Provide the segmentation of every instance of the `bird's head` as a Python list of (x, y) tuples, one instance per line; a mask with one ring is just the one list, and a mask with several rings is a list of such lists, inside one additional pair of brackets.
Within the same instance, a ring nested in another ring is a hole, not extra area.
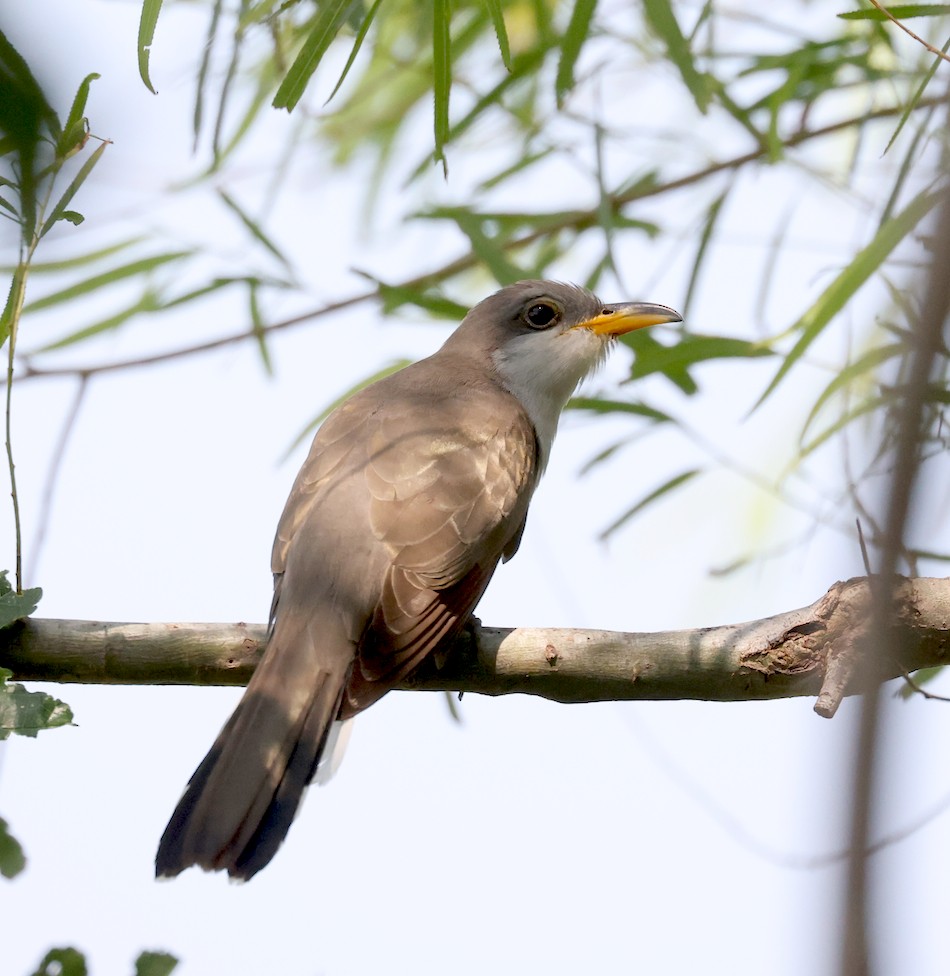
[(470, 311), (445, 347), (473, 353), (488, 363), (496, 378), (520, 401), (536, 427), (545, 457), (556, 429), (558, 416), (578, 384), (602, 362), (612, 342), (624, 333), (655, 324), (681, 321), (681, 316), (672, 309), (661, 305), (632, 302), (606, 304), (586, 288), (560, 282), (532, 280), (513, 284), (484, 299)]

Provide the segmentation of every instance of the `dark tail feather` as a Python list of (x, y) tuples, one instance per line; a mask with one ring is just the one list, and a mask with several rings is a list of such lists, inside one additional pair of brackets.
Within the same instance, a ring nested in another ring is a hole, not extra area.
[(326, 742), (329, 727), (338, 714), (346, 676), (314, 667), (312, 649), (287, 648), (280, 654), (270, 647), (239, 705), (191, 779), (162, 836), (156, 858), (156, 876), (174, 876), (194, 864), (206, 870), (227, 870), (232, 877), (248, 880), (271, 860), (287, 833), (305, 789), (314, 772)]

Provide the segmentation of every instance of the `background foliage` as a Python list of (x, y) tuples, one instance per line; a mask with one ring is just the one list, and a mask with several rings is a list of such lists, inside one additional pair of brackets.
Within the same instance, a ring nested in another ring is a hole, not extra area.
[[(44, 91), (45, 63), (28, 64), (6, 39), (0, 49), (0, 205), (7, 227), (9, 293), (0, 325), (9, 353), (7, 439), (12, 477), (16, 386), (55, 376), (74, 384), (42, 504), (48, 517), (60, 460), (92, 387), (117, 375), (245, 342), (255, 344), (263, 371), (273, 370), (272, 337), (289, 328), (332, 323), (352, 309), (399, 320), (456, 319), (484, 292), (524, 277), (568, 277), (611, 296), (652, 298), (679, 307), (687, 322), (625, 337), (624, 369), (574, 400), (575, 409), (611, 422), (611, 439), (589, 456), (588, 470), (623, 463), (631, 448), (662, 435), (689, 446), (636, 490), (619, 489), (603, 521), (602, 538), (611, 538), (661, 499), (697, 492), (725, 469), (769, 500), (771, 527), (743, 535), (714, 570), (732, 574), (808, 540), (820, 525), (857, 544), (856, 518), (873, 560), (883, 536), (878, 501), (895, 449), (893, 409), (902, 399), (930, 244), (928, 218), (940, 198), (945, 169), (947, 6), (910, 4), (890, 11), (922, 37), (914, 40), (875, 5), (820, 12), (813, 4), (630, 3), (479, 0), (178, 3), (144, 0), (135, 51), (143, 84), (161, 93), (163, 68), (186, 29), (203, 39), (188, 49), (192, 155), (180, 172), (168, 173), (151, 209), (83, 223), (84, 195), (114, 133), (97, 129), (95, 73), (71, 82), (76, 94), (67, 112), (56, 111)], [(305, 173), (326, 167), (351, 176), (359, 188), (345, 228), (315, 186), (295, 220), (298, 230), (341, 242), (352, 273), (331, 281), (307, 254), (282, 240)], [(703, 428), (700, 390), (713, 362), (732, 371), (736, 410), (777, 430), (773, 453), (737, 452)], [(797, 250), (827, 243), (801, 236), (823, 208), (833, 208), (849, 238), (818, 279), (803, 284), (797, 304), (772, 299), (775, 279)], [(928, 392), (927, 435), (920, 448), (926, 479), (943, 483), (948, 351), (943, 349)], [(753, 208), (763, 213), (749, 266), (722, 265), (732, 215)], [(941, 571), (948, 552), (924, 523), (909, 531), (903, 561), (913, 572)], [(39, 588), (22, 591), (18, 529), (15, 588), (0, 597), (16, 604), (12, 619), (34, 608)], [(3, 683), (2, 729), (23, 732), (23, 713), (6, 707), (23, 689)], [(14, 873), (17, 856), (4, 827), (0, 836), (3, 873)], [(43, 702), (51, 725), (70, 721), (69, 709), (52, 699)], [(709, 301), (725, 287), (735, 293), (737, 312)], [(299, 417), (297, 445), (322, 417)], [(365, 375), (371, 379), (394, 365), (367, 361)], [(782, 509), (805, 517), (775, 531)], [(195, 210), (186, 234), (170, 215)], [(216, 229), (229, 227), (229, 246), (222, 249)]]

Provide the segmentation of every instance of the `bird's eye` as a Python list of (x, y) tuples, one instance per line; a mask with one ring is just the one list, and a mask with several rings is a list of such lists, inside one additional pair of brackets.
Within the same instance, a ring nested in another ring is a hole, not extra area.
[(543, 329), (551, 325), (558, 319), (560, 314), (558, 308), (551, 304), (546, 302), (538, 302), (528, 307), (524, 313), (523, 317), (527, 324), (533, 328), (538, 329)]

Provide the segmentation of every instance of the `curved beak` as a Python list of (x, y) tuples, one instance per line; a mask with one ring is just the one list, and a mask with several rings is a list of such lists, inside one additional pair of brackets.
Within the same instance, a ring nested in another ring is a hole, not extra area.
[(586, 328), (598, 335), (618, 336), (634, 330), (658, 324), (682, 321), (682, 316), (671, 308), (656, 304), (632, 302), (603, 305), (597, 316), (577, 324), (574, 328)]

